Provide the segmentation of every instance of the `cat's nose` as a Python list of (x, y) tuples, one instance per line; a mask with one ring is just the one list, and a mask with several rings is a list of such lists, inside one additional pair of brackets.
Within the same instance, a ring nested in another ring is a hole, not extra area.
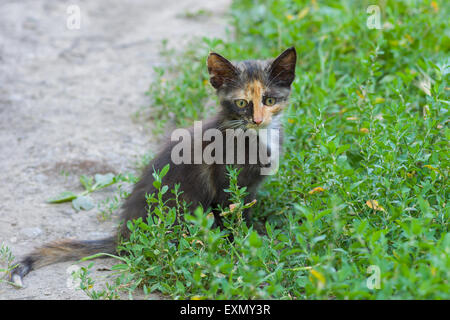
[(255, 118), (254, 117), (253, 122), (258, 125), (262, 123), (262, 119), (260, 118)]

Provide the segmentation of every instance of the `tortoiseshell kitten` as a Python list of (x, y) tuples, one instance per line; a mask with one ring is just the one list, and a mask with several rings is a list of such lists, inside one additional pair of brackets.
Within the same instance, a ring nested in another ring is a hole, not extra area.
[[(257, 140), (245, 139), (245, 163), (236, 165), (241, 169), (238, 179), (238, 186), (247, 188), (247, 201), (253, 200), (258, 186), (264, 178), (261, 169), (278, 160), (270, 154), (275, 149), (279, 149), (282, 139), (282, 130), (280, 120), (281, 112), (287, 104), (291, 85), (295, 77), (296, 55), (295, 48), (291, 47), (276, 58), (264, 61), (252, 60), (233, 63), (216, 53), (210, 53), (207, 62), (211, 85), (215, 88), (220, 102), (221, 110), (215, 117), (202, 123), (202, 130), (214, 129), (218, 132), (225, 134), (229, 129), (241, 129), (242, 133), (256, 132)], [(106, 239), (87, 241), (64, 240), (47, 244), (35, 250), (23, 259), (17, 268), (12, 271), (11, 280), (17, 284), (22, 286), (22, 278), (31, 270), (53, 263), (77, 259), (100, 252), (115, 253), (117, 238), (126, 238), (130, 235), (125, 222), (141, 217), (146, 218), (149, 209), (146, 200), (146, 194), (156, 193), (152, 174), (155, 170), (160, 171), (166, 164), (170, 163), (170, 169), (162, 183), (172, 189), (179, 182), (181, 193), (180, 200), (190, 204), (190, 208), (195, 208), (200, 205), (204, 208), (215, 208), (219, 205), (225, 207), (229, 204), (228, 195), (223, 190), (229, 186), (226, 164), (218, 162), (212, 163), (204, 161), (197, 162), (187, 154), (182, 154), (191, 160), (184, 163), (174, 163), (172, 154), (179, 141), (170, 141), (150, 163), (124, 204), (122, 210), (122, 226), (117, 235)], [(249, 146), (256, 142), (259, 147), (264, 143), (268, 150), (268, 162), (258, 161), (252, 164), (248, 160), (251, 155)], [(195, 128), (190, 128), (188, 132), (193, 134), (190, 154), (194, 155), (199, 145), (202, 155), (209, 143), (202, 140), (195, 148)], [(230, 148), (226, 144), (220, 149), (216, 149), (216, 153), (222, 152), (224, 159), (232, 152), (232, 159), (235, 161), (239, 151), (235, 145)], [(279, 133), (277, 139), (267, 140), (258, 135), (261, 129), (276, 129)], [(214, 211), (216, 225), (223, 226), (219, 214)]]

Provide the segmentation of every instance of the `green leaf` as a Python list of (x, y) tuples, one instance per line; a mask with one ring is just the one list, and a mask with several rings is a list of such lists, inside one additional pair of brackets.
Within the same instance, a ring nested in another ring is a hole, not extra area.
[(90, 177), (84, 175), (81, 175), (80, 178), (80, 182), (86, 190), (91, 190), (91, 188), (93, 184), (93, 179), (94, 178)]
[(70, 201), (78, 197), (77, 196), (75, 193), (68, 191), (64, 191), (57, 196), (49, 199), (46, 201), (49, 203), (62, 203)]
[(154, 180), (153, 182), (153, 186), (157, 189), (159, 189), (161, 185), (161, 182), (157, 180)]
[(117, 265), (113, 265), (111, 268), (111, 270), (124, 270), (124, 271), (128, 269), (129, 268), (127, 264), (115, 264)]
[(176, 287), (179, 291), (184, 292), (185, 290), (185, 288), (183, 284), (181, 284), (183, 283), (177, 280), (176, 283)]
[(161, 171), (160, 176), (160, 178), (162, 178), (166, 175), (169, 170), (170, 166), (170, 164), (166, 164)]
[(350, 144), (346, 144), (341, 146), (336, 150), (336, 155), (338, 155), (346, 151), (350, 148)]
[(267, 233), (267, 235), (270, 237), (268, 238), (272, 238), (273, 234), (272, 227), (269, 223), (270, 222), (266, 221), (265, 225)]
[(257, 232), (253, 231), (250, 235), (249, 238), (249, 242), (251, 246), (257, 248), (261, 247), (262, 243), (262, 242)]
[(95, 206), (91, 197), (87, 196), (80, 196), (78, 197), (72, 201), (72, 206), (73, 204), (74, 209), (78, 211), (83, 210), (87, 211), (92, 209)]
[(96, 185), (101, 188), (108, 186), (114, 183), (114, 181), (115, 175), (112, 173), (109, 173), (105, 174), (96, 174), (95, 177)]

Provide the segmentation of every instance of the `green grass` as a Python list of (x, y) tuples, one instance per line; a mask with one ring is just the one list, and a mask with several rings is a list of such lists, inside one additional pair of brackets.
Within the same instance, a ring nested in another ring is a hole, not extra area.
[[(286, 136), (279, 173), (269, 178), (261, 189), (254, 209), (256, 223), (265, 226), (265, 234), (259, 234), (241, 222), (243, 190), (236, 185), (236, 172), (230, 171), (230, 197), (240, 205), (227, 218), (228, 231), (234, 234), (235, 244), (228, 243), (225, 231), (209, 229), (213, 221), (199, 209), (178, 224), (173, 226), (177, 214), (186, 211), (182, 204), (175, 208), (167, 208), (157, 195), (150, 195), (148, 201), (158, 204), (147, 220), (128, 224), (133, 236), (121, 246), (129, 254), (117, 268), (120, 274), (114, 287), (128, 288), (131, 293), (138, 285), (147, 293), (157, 291), (174, 298), (279, 299), (450, 299), (450, 254), (448, 177), (449, 157), (448, 97), (449, 49), (448, 7), (445, 1), (398, 1), (380, 2), (382, 30), (370, 29), (366, 25), (368, 1), (234, 1), (231, 11), (232, 26), (235, 30), (234, 39), (204, 39), (191, 47), (167, 69), (157, 68), (158, 77), (149, 90), (154, 117), (164, 121), (161, 128), (171, 124), (183, 126), (214, 112), (216, 102), (208, 82), (205, 60), (209, 50), (214, 50), (231, 59), (272, 58), (294, 44), (299, 56), (291, 103), (284, 116)], [(380, 272), (380, 288), (368, 288), (367, 281), (371, 282), (373, 266)], [(162, 177), (161, 192), (172, 192), (165, 189)]]
[(0, 283), (5, 282), (15, 286), (15, 284), (9, 281), (9, 277), (11, 272), (16, 266), (14, 263), (15, 258), (10, 249), (10, 248), (3, 243), (1, 243), (0, 250)]

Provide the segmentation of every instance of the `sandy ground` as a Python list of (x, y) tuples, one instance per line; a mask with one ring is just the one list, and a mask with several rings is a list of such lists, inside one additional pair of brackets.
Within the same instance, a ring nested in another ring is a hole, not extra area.
[[(129, 0), (62, 1), (50, 0), (1, 0), (0, 7), (0, 243), (6, 244), (18, 258), (45, 242), (63, 238), (94, 239), (105, 237), (116, 227), (115, 219), (103, 222), (97, 218), (98, 209), (76, 212), (69, 203), (55, 205), (47, 204), (45, 200), (65, 190), (82, 191), (78, 178), (82, 174), (92, 175), (96, 173), (121, 172), (133, 169), (133, 163), (148, 150), (156, 149), (156, 140), (151, 133), (152, 124), (133, 119), (132, 115), (141, 107), (150, 105), (145, 93), (152, 79), (154, 67), (165, 62), (159, 55), (161, 39), (169, 39), (170, 44), (179, 49), (193, 36), (224, 36), (226, 20), (224, 16), (230, 0)], [(0, 299), (87, 299), (86, 294), (67, 287), (68, 269), (73, 263), (61, 263), (31, 272), (24, 280), (25, 288), (17, 289), (0, 282)], [(81, 29), (67, 29), (67, 6), (77, 4), (81, 11)], [(96, 260), (94, 278), (100, 285), (111, 272), (103, 271), (116, 263), (113, 259)], [(195, 12), (201, 9), (211, 13), (193, 18), (186, 16), (186, 12)], [(113, 188), (95, 195), (95, 199), (99, 201), (112, 193)]]

